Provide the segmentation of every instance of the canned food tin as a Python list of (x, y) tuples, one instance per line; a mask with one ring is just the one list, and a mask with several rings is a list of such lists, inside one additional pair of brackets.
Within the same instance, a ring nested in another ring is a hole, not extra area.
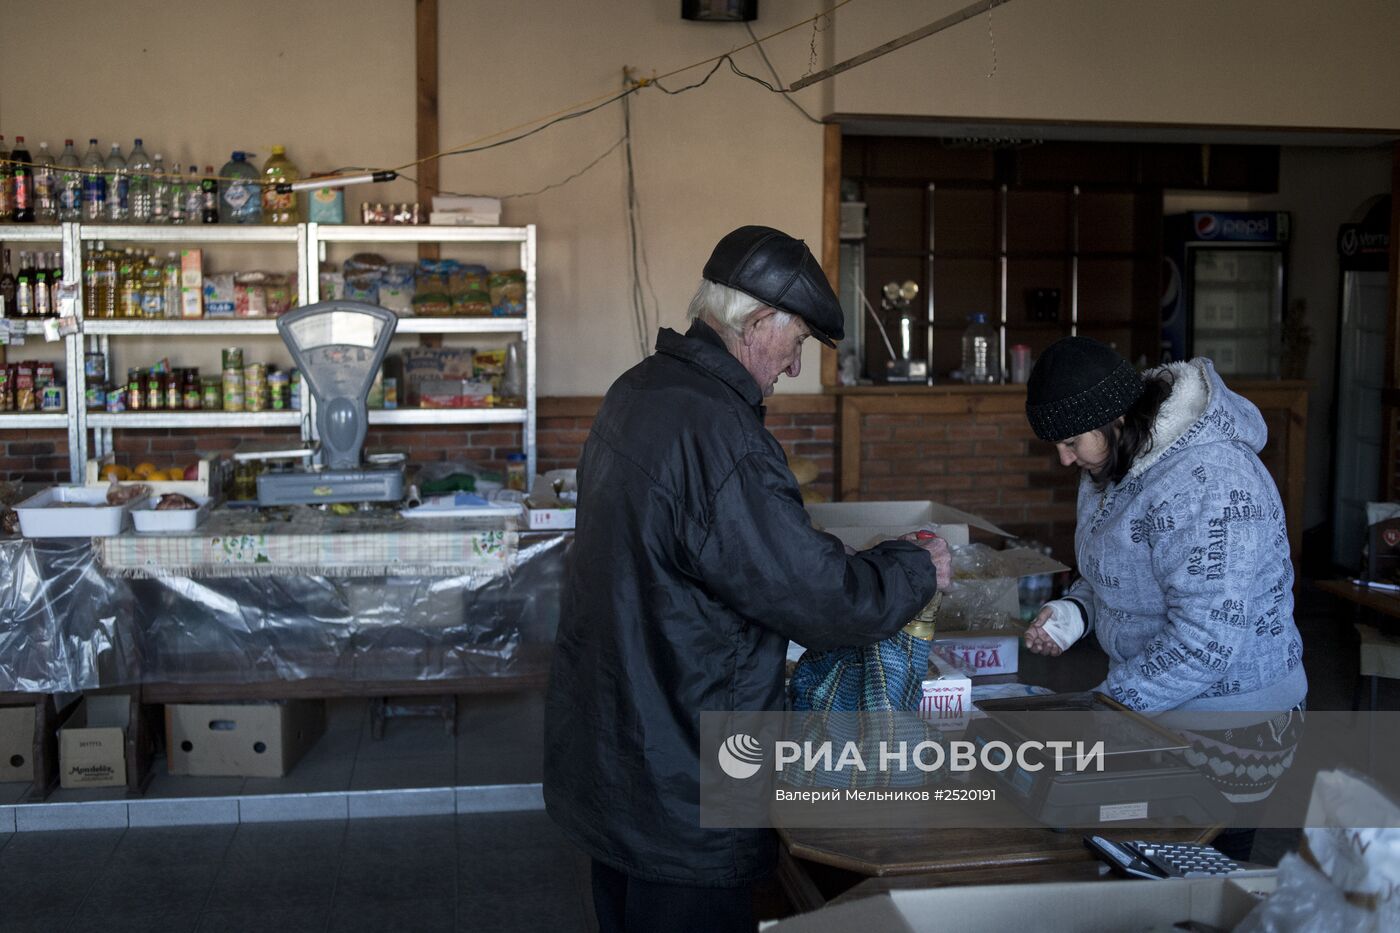
[(118, 387), (110, 389), (106, 394), (105, 406), (107, 412), (112, 413), (122, 412), (126, 410), (126, 390)]
[(226, 371), (233, 369), (240, 370), (244, 369), (243, 354), (243, 349), (240, 347), (231, 347), (222, 349), (222, 368)]
[(209, 377), (202, 380), (201, 395), (201, 407), (205, 410), (220, 410), (222, 406), (222, 391), (221, 380), (213, 377)]
[(269, 400), (269, 407), (276, 411), (288, 410), (290, 403), (290, 377), (286, 372), (274, 371), (268, 373), (267, 379)]
[(106, 379), (106, 365), (105, 354), (97, 351), (90, 351), (84, 354), (84, 368), (85, 376), (88, 381), (101, 381)]
[(245, 400), (242, 392), (225, 388), (222, 399), (222, 404), (223, 410), (233, 412), (241, 412), (245, 410)]
[(53, 412), (58, 412), (66, 409), (66, 391), (63, 386), (49, 385), (43, 388), (40, 400), (40, 407), (42, 411)]
[(88, 384), (85, 390), (85, 401), (87, 409), (91, 411), (95, 410), (100, 411), (105, 408), (108, 390), (105, 384), (97, 383), (99, 384)]

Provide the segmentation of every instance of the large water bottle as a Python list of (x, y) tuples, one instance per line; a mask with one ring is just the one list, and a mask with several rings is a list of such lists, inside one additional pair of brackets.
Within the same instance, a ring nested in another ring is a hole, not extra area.
[(168, 176), (169, 206), (169, 223), (174, 224), (185, 224), (186, 193), (182, 171), (180, 163), (174, 162)]
[(166, 173), (161, 153), (155, 153), (152, 161), (149, 178), (149, 199), (150, 211), (149, 222), (155, 224), (171, 223), (172, 202), (171, 177)]
[(135, 138), (132, 152), (128, 160), (130, 217), (133, 223), (143, 224), (152, 222), (152, 180), (151, 175), (153, 164), (143, 147), (143, 139)]
[(107, 175), (105, 220), (110, 223), (126, 223), (131, 216), (130, 203), (129, 178), (127, 162), (121, 153), (119, 143), (113, 141), (111, 150), (103, 166)]
[(81, 218), (83, 191), (83, 177), (80, 170), (81, 164), (74, 148), (73, 139), (64, 139), (65, 147), (57, 162), (58, 171), (57, 196), (58, 220), (62, 222), (76, 222)]
[(89, 223), (99, 223), (104, 219), (106, 208), (107, 179), (104, 173), (104, 163), (98, 148), (98, 140), (91, 137), (89, 146), (80, 165), (83, 170), (82, 221)]
[(248, 153), (234, 150), (230, 160), (221, 169), (219, 181), (219, 223), (256, 224), (261, 222), (261, 200), (258, 170), (247, 161)]
[(53, 224), (57, 219), (57, 205), (58, 185), (54, 159), (49, 151), (47, 142), (41, 142), (38, 153), (34, 160), (33, 174), (35, 221), (41, 224)]
[(985, 313), (976, 313), (969, 316), (969, 324), (961, 339), (963, 380), (968, 383), (1000, 383), (999, 344), (997, 333), (988, 322)]

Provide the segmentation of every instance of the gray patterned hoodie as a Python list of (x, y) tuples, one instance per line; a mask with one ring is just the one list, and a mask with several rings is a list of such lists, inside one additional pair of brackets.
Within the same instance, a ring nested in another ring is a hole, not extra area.
[(1258, 457), (1268, 433), (1256, 406), (1227, 388), (1206, 358), (1166, 366), (1176, 380), (1153, 425), (1153, 442), (1120, 482), (1100, 491), (1086, 476), (1080, 483), (1075, 546), (1081, 575), (1066, 595), (1084, 607), (1086, 621), (1110, 659), (1110, 672), (1102, 688), (1130, 708), (1147, 711), (1186, 710), (1273, 711), (1292, 708), (1307, 695), (1301, 640), (1293, 620), (1293, 574), (1282, 506), (1274, 481)]

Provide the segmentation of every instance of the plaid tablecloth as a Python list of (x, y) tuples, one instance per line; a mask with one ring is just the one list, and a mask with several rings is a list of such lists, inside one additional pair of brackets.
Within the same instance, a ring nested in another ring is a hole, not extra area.
[(391, 512), (356, 513), (344, 516), (301, 506), (266, 510), (216, 509), (202, 526), (191, 534), (129, 534), (96, 540), (99, 557), (107, 572), (124, 577), (188, 576), (193, 577), (226, 577), (310, 575), (336, 577), (393, 576), (495, 576), (510, 570), (520, 536), (510, 520), (449, 518), (408, 521)]

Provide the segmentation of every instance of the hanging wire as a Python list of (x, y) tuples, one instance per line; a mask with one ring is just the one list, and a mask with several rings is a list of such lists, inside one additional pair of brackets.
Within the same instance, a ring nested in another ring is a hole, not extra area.
[(992, 60), (991, 70), (987, 73), (987, 78), (991, 78), (995, 76), (998, 64), (995, 38), (993, 34), (992, 23), (992, 15), (995, 4), (989, 4), (987, 10), (987, 19), (988, 35)]
[[(760, 55), (772, 75), (774, 80), (779, 88), (783, 88), (784, 83), (768, 56), (762, 44), (758, 39), (747, 20), (744, 25)], [(814, 117), (794, 99), (789, 91), (781, 90), (784, 99), (804, 117), (810, 122), (820, 125), (822, 121)]]

